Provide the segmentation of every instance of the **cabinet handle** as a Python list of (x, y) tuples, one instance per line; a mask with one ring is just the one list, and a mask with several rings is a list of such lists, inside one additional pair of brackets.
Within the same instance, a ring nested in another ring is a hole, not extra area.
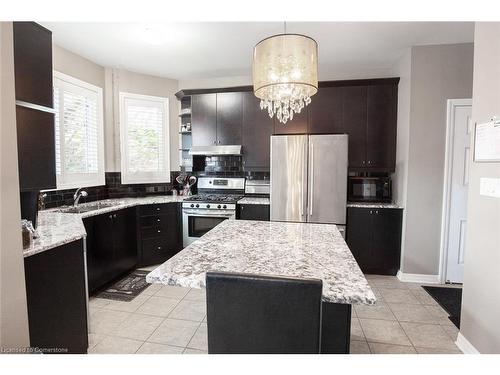
[(378, 214), (378, 210), (376, 210), (375, 213)]
[(162, 220), (158, 219), (157, 218), (157, 222), (160, 222)]
[(160, 207), (157, 207), (156, 210), (159, 211), (160, 211)]
[(219, 145), (221, 142), (219, 139), (218, 141)]
[(161, 233), (161, 230), (156, 231), (159, 233)]
[(364, 159), (362, 162), (363, 166), (365, 163)]
[(157, 250), (161, 250), (162, 248), (163, 247), (159, 246), (158, 245)]
[(371, 163), (370, 159), (368, 162), (369, 166)]
[(216, 144), (216, 141), (214, 139), (213, 144)]
[(109, 219), (112, 219), (112, 215), (109, 215)]
[(370, 214), (373, 214), (373, 212), (374, 211), (370, 210)]
[(112, 216), (115, 218), (118, 216), (115, 214)]

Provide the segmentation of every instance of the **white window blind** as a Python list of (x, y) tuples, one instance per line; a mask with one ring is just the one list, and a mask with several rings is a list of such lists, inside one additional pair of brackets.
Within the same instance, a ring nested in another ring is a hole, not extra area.
[(120, 97), (120, 127), (121, 149), (121, 174), (122, 182), (126, 184), (158, 182), (170, 182), (169, 151), (168, 98), (141, 95), (121, 92)]
[(63, 189), (101, 185), (105, 185), (104, 168), (104, 145), (102, 89), (58, 72), (54, 72), (54, 107), (56, 112), (55, 116), (56, 160), (57, 189)]

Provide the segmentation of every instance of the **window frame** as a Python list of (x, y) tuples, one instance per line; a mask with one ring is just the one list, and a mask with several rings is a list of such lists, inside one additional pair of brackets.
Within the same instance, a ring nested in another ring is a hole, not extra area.
[[(65, 173), (64, 168), (64, 144), (62, 141), (62, 131), (59, 135), (60, 139), (60, 163), (61, 173), (56, 175), (56, 181), (57, 190), (70, 189), (85, 187), (101, 186), (105, 185), (105, 160), (104, 137), (104, 120), (103, 97), (103, 90), (102, 88), (61, 72), (53, 70), (54, 88), (58, 82), (62, 82), (62, 85), (69, 85), (77, 87), (76, 93), (81, 89), (91, 91), (97, 95), (97, 111), (96, 115), (97, 137), (97, 164), (98, 168), (97, 173)], [(59, 120), (63, 119), (64, 107), (59, 102)], [(60, 95), (59, 100), (61, 101), (64, 96)], [(61, 131), (61, 121), (59, 124), (59, 131)]]
[[(120, 140), (120, 160), (121, 180), (122, 184), (136, 184), (159, 183), (171, 183), (170, 172), (170, 139), (169, 102), (169, 98), (165, 97), (146, 95), (119, 91), (119, 118)], [(127, 99), (136, 100), (141, 100), (159, 103), (163, 106), (163, 121), (162, 125), (163, 129), (164, 157), (164, 170), (160, 172), (150, 172), (128, 173), (127, 125), (125, 115), (125, 102)]]

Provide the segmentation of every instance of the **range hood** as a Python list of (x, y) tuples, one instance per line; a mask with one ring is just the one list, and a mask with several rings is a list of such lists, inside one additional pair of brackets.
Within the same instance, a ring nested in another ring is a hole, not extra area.
[(207, 156), (216, 155), (242, 155), (241, 151), (242, 145), (215, 145), (213, 146), (193, 146), (189, 151), (189, 155), (203, 155)]

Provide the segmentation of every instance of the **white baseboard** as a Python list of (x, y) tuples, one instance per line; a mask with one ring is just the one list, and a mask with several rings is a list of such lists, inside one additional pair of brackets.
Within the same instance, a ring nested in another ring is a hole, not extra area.
[(459, 332), (455, 343), (461, 351), (465, 354), (480, 354), (480, 353), (463, 335)]
[(439, 275), (419, 274), (414, 274), (404, 273), (400, 271), (398, 271), (397, 276), (398, 279), (403, 282), (409, 282), (427, 284), (440, 284)]

